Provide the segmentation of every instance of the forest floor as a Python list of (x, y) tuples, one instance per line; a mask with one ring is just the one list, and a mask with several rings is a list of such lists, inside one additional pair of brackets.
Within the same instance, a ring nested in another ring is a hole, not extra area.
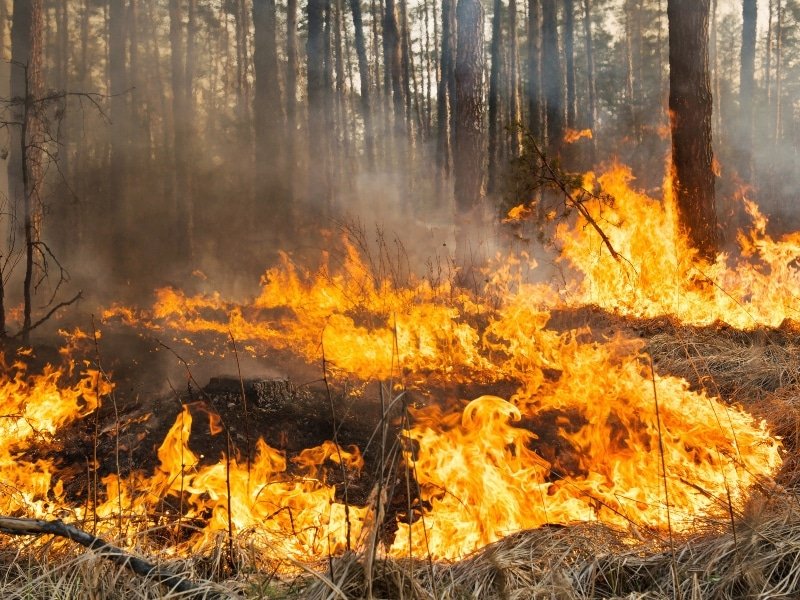
[[(585, 335), (602, 340), (618, 334), (642, 339), (658, 373), (683, 377), (692, 387), (745, 407), (756, 419), (766, 419), (773, 434), (782, 438), (785, 451), (783, 466), (767, 488), (754, 490), (748, 504), (725, 524), (685, 536), (645, 536), (632, 541), (630, 534), (596, 523), (545, 527), (513, 534), (456, 563), (373, 558), (350, 552), (291, 579), (243, 568), (233, 575), (221, 551), (201, 558), (164, 561), (190, 578), (208, 582), (207, 593), (252, 598), (404, 598), (408, 599), (509, 598), (695, 598), (796, 597), (800, 592), (800, 506), (793, 491), (800, 482), (800, 330), (791, 322), (780, 328), (739, 331), (722, 324), (693, 328), (665, 318), (642, 320), (616, 316), (591, 307), (553, 312), (547, 328), (559, 330), (587, 327)], [(349, 482), (349, 502), (363, 505), (375, 483), (379, 454), (373, 437), (381, 422), (380, 407), (363, 399), (377, 397), (377, 384), (337, 384), (321, 379), (318, 367), (279, 364), (292, 358), (275, 354), (276, 370), (290, 375), (257, 379), (218, 372), (201, 385), (192, 377), (185, 377), (181, 389), (163, 392), (161, 357), (153, 354), (151, 342), (135, 335), (111, 332), (103, 342), (108, 348), (127, 348), (126, 353), (104, 351), (105, 368), (115, 374), (115, 403), (104, 403), (98, 412), (60, 431), (49, 447), (38, 447), (36, 456), (57, 459), (61, 465), (75, 465), (66, 490), (68, 498), (85, 499), (91, 494), (89, 479), (81, 474), (88, 457), (96, 451), (102, 473), (151, 470), (157, 466), (156, 450), (185, 403), (196, 403), (203, 411), (219, 414), (237, 448), (250, 448), (256, 436), (291, 457), (332, 437), (335, 417), (337, 442), (343, 446), (354, 444), (364, 449), (365, 469)], [(24, 546), (8, 538), (0, 549), (0, 591), (3, 598), (153, 598), (182, 597), (106, 562), (91, 552), (80, 554), (64, 543)], [(410, 391), (410, 401), (419, 404), (477, 396), (488, 392), (508, 398), (514, 383), (445, 387), (438, 381)], [(189, 445), (196, 453), (215, 461), (226, 449), (226, 438), (196, 425)], [(402, 498), (389, 499), (387, 517), (406, 501)], [(391, 437), (399, 433), (399, 418), (389, 423)], [(247, 413), (243, 413), (242, 392), (247, 398)], [(339, 483), (334, 469), (329, 483)], [(547, 441), (547, 430), (536, 432)]]

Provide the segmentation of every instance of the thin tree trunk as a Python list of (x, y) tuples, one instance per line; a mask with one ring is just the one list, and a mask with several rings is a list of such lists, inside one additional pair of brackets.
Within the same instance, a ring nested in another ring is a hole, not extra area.
[(261, 175), (258, 179), (256, 193), (256, 215), (261, 221), (273, 223), (277, 232), (291, 226), (291, 216), (284, 183), (285, 170), (283, 153), (285, 134), (283, 130), (283, 118), (278, 71), (278, 56), (276, 34), (276, 5), (274, 0), (253, 0), (252, 15), (254, 30), (254, 67), (255, 91), (253, 111), (255, 132), (255, 165)]
[(516, 0), (509, 0), (508, 10), (509, 16), (509, 49), (508, 74), (509, 113), (507, 117), (507, 123), (513, 129), (508, 137), (510, 142), (509, 153), (512, 157), (518, 156), (520, 148), (521, 133), (517, 127), (521, 120), (520, 107), (519, 62), (518, 42), (517, 37), (518, 33), (517, 6)]
[(386, 0), (383, 27), (386, 67), (388, 71), (392, 93), (393, 117), (395, 137), (399, 139), (403, 135), (405, 121), (404, 108), (404, 99), (402, 81), (402, 57), (400, 33), (398, 27), (394, 0)]
[(766, 41), (765, 54), (765, 63), (764, 72), (765, 82), (764, 87), (766, 91), (766, 99), (768, 108), (771, 104), (772, 96), (772, 82), (771, 77), (772, 63), (772, 43), (773, 25), (774, 5), (773, 0), (769, 0), (768, 7), (768, 15)]
[(297, 0), (287, 0), (287, 37), (286, 42), (287, 46), (286, 85), (286, 138), (287, 190), (287, 202), (293, 203), (295, 196), (294, 185), (297, 161), (296, 139), (297, 133), (297, 72), (298, 68), (297, 51)]
[(125, 149), (129, 117), (127, 106), (127, 71), (125, 47), (125, 0), (110, 0), (108, 19), (108, 62), (111, 122), (109, 185), (109, 201), (111, 205), (109, 216), (111, 223), (111, 255), (115, 257), (115, 272), (125, 273), (129, 254), (126, 232), (129, 219), (126, 207), (126, 194), (128, 167)]
[(591, 0), (583, 0), (583, 19), (587, 65), (587, 73), (588, 103), (585, 122), (586, 122), (586, 127), (593, 131), (592, 143), (592, 147), (594, 151), (596, 137), (595, 126), (597, 115), (594, 48), (591, 19)]
[(502, 77), (502, 18), (503, 6), (501, 0), (493, 0), (493, 6), (491, 56), (491, 64), (488, 103), (488, 172), (487, 191), (491, 194), (495, 192), (500, 160), (500, 147), (501, 143), (500, 132), (502, 127), (501, 120), (500, 84)]
[(325, 125), (326, 94), (324, 61), (325, 53), (324, 18), (326, 0), (309, 0), (307, 6), (307, 21), (308, 33), (306, 45), (307, 67), (308, 127), (308, 166), (307, 170), (308, 188), (307, 193), (312, 208), (317, 211), (327, 212), (326, 198), (323, 191), (327, 182), (325, 180), (327, 136)]
[(741, 175), (745, 181), (750, 181), (751, 173), (753, 133), (753, 106), (756, 36), (757, 0), (743, 0), (742, 11), (743, 18), (741, 55), (740, 66), (739, 123), (740, 133), (737, 145), (740, 154), (738, 167)]
[(542, 0), (542, 84), (545, 107), (548, 148), (551, 154), (557, 154), (562, 142), (564, 134), (564, 112), (562, 76), (557, 27), (557, 11), (556, 0)]
[(720, 84), (719, 52), (717, 34), (718, 29), (717, 24), (717, 12), (718, 0), (711, 0), (710, 29), (710, 51), (712, 74), (712, 83), (714, 110), (712, 118), (716, 135), (721, 140), (723, 135)]
[(424, 32), (425, 36), (424, 45), (424, 66), (425, 72), (424, 76), (425, 96), (425, 136), (429, 138), (432, 125), (432, 111), (431, 107), (432, 97), (432, 66), (431, 37), (430, 9), (428, 0), (423, 0), (424, 20)]
[(577, 114), (576, 85), (575, 80), (574, 51), (574, 0), (563, 0), (563, 18), (564, 44), (566, 83), (566, 126), (572, 129), (576, 128)]
[(187, 98), (185, 77), (186, 71), (184, 48), (184, 39), (181, 4), (180, 0), (169, 0), (171, 66), (173, 135), (173, 158), (175, 167), (174, 186), (174, 201), (177, 218), (176, 229), (177, 256), (187, 264), (191, 265), (193, 261), (194, 243), (194, 217), (190, 196), (186, 193), (188, 176), (186, 155), (189, 143), (186, 119), (186, 102)]
[(451, 93), (451, 85), (450, 81), (453, 76), (453, 44), (452, 28), (453, 20), (452, 16), (453, 10), (452, 0), (442, 0), (442, 31), (440, 73), (437, 89), (437, 163), (443, 175), (448, 176), (450, 168), (451, 131), (450, 124), (450, 112), (452, 111), (454, 102)]
[(775, 106), (774, 121), (774, 144), (778, 144), (781, 136), (782, 120), (781, 102), (782, 94), (783, 28), (784, 10), (781, 5), (781, 0), (777, 0), (776, 9), (775, 48), (775, 94), (774, 102)]
[(541, 60), (541, 35), (540, 0), (528, 0), (528, 75), (527, 80), (529, 124), (528, 128), (535, 139), (539, 140), (543, 138), (544, 132), (543, 114)]
[(360, 110), (364, 125), (365, 151), (368, 169), (374, 168), (374, 134), (371, 115), (370, 96), (370, 75), (366, 49), (366, 42), (364, 34), (360, 0), (350, 0), (350, 7), (354, 25), (356, 50), (360, 79)]
[(347, 116), (346, 97), (345, 64), (343, 49), (342, 31), (344, 27), (342, 0), (335, 0), (333, 4), (334, 14), (334, 37), (336, 88), (336, 113), (340, 147), (337, 152), (339, 159), (339, 171), (352, 168), (353, 163), (351, 159), (350, 134)]

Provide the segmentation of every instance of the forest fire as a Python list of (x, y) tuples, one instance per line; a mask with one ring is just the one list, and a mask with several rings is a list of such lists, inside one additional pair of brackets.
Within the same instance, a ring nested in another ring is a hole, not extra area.
[[(672, 212), (630, 187), (630, 172), (618, 166), (585, 182), (598, 182), (616, 201), (590, 207), (623, 260), (615, 261), (581, 221), (561, 226), (557, 234), (564, 258), (577, 273), (563, 291), (523, 280), (530, 263), (512, 257), (493, 269), (481, 294), (446, 283), (378, 277), (351, 243), (339, 270), (325, 264), (315, 273), (299, 270), (284, 254), (283, 263), (264, 274), (261, 294), (247, 305), (224, 300), (219, 294), (190, 297), (175, 289), (161, 289), (151, 311), (115, 307), (104, 318), (130, 327), (155, 329), (182, 338), (205, 333), (246, 342), (258, 353), (279, 348), (313, 365), (323, 357), (326, 373), (386, 382), (390, 400), (400, 400), (409, 388), (439, 389), (442, 383), (505, 385), (516, 391), (504, 397), (482, 394), (456, 406), (433, 399), (424, 407), (409, 406), (410, 417), (399, 430), (399, 480), (416, 481), (417, 493), (405, 484), (407, 509), (386, 516), (387, 492), (378, 481), (370, 499), (353, 504), (327, 471), (357, 474), (365, 466), (358, 448), (329, 442), (291, 457), (260, 439), (250, 455), (228, 443), (225, 455), (209, 462), (189, 447), (195, 421), (206, 412), (185, 404), (160, 446), (156, 469), (106, 475), (102, 502), (69, 505), (57, 464), (26, 458), (37, 435), (53, 436), (64, 422), (90, 413), (111, 386), (91, 370), (74, 386), (65, 388), (59, 372), (49, 367), (38, 376), (27, 375), (20, 363), (4, 369), (2, 469), (8, 488), (2, 499), (6, 513), (46, 516), (68, 510), (84, 519), (97, 518), (100, 532), (134, 535), (129, 523), (148, 523), (165, 512), (190, 527), (170, 542), (175, 552), (199, 551), (232, 534), (256, 546), (265, 562), (312, 562), (380, 540), (381, 552), (389, 556), (457, 560), (511, 533), (548, 524), (600, 521), (623, 530), (687, 532), (742, 505), (750, 489), (775, 472), (781, 464), (780, 442), (743, 410), (693, 389), (682, 379), (656, 373), (640, 341), (619, 335), (598, 341), (587, 327), (560, 332), (548, 327), (551, 311), (595, 303), (608, 310), (639, 317), (668, 315), (689, 323), (727, 322), (735, 326), (774, 325), (789, 317), (798, 275), (787, 259), (796, 255), (796, 240), (774, 241), (765, 232), (763, 220), (751, 205), (756, 227), (740, 237), (745, 262), (727, 266), (725, 257), (700, 269), (685, 243), (673, 233)], [(388, 518), (391, 535), (374, 534)], [(224, 426), (212, 420), (211, 427), (225, 435)]]

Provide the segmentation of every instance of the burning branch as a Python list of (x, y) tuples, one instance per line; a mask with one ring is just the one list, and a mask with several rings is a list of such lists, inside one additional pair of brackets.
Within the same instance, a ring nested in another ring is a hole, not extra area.
[(94, 551), (100, 556), (109, 560), (118, 566), (126, 568), (137, 575), (155, 580), (161, 584), (169, 587), (171, 591), (184, 594), (189, 598), (202, 598), (209, 599), (224, 598), (222, 594), (216, 593), (181, 576), (135, 556), (101, 539), (59, 520), (51, 521), (0, 516), (0, 532), (10, 535), (23, 536), (53, 535), (66, 538)]
[[(545, 175), (544, 179), (548, 181), (560, 190), (564, 195), (565, 200), (568, 205), (577, 210), (599, 235), (603, 243), (607, 248), (614, 259), (619, 262), (623, 257), (615, 250), (609, 238), (584, 205), (584, 197), (576, 198), (569, 189), (562, 176), (558, 174), (552, 164), (547, 160), (547, 156), (539, 147), (532, 135), (527, 133), (528, 141), (539, 160), (549, 174), (549, 176)], [(580, 187), (581, 196), (588, 196), (595, 199), (596, 195)]]

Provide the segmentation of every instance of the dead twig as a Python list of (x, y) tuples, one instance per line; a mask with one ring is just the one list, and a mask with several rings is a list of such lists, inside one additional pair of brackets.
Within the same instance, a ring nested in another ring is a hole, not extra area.
[(152, 579), (167, 587), (172, 591), (184, 594), (189, 598), (222, 599), (224, 595), (214, 592), (171, 571), (128, 553), (104, 540), (58, 520), (51, 521), (0, 516), (0, 532), (10, 535), (23, 536), (53, 535), (68, 539), (94, 551), (100, 556), (140, 576)]

